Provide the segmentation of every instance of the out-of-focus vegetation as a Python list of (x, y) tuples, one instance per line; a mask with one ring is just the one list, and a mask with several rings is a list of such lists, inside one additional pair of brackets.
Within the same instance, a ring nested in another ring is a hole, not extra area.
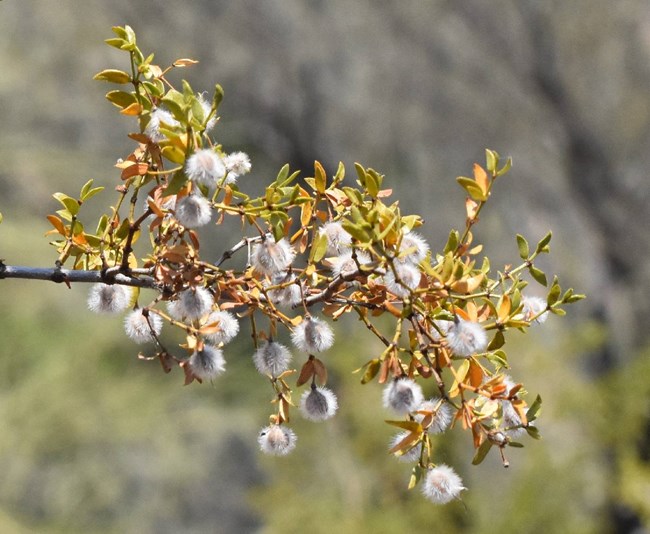
[[(129, 152), (124, 126), (103, 96), (106, 88), (91, 79), (94, 73), (119, 57), (102, 43), (111, 25), (130, 23), (163, 65), (182, 55), (200, 60), (202, 77), (190, 78), (194, 87), (209, 89), (218, 81), (225, 89), (221, 143), (248, 151), (254, 164), (250, 185), (274, 175), (285, 161), (308, 172), (317, 158), (329, 167), (358, 160), (384, 172), (407, 211), (423, 212), (428, 220), (423, 232), (435, 248), (443, 245), (450, 226), (460, 227), (462, 199), (453, 178), (491, 146), (516, 160), (507, 198), (497, 198), (476, 232), (496, 261), (516, 258), (516, 245), (501, 238), (521, 230), (534, 239), (554, 230), (554, 270), (590, 299), (564, 325), (551, 319), (531, 336), (521, 337), (510, 350), (512, 364), (531, 391), (544, 397), (543, 442), (528, 441), (506, 472), (495, 455), (477, 468), (470, 465), (472, 450), (463, 440), (447, 439), (439, 455), (458, 465), (468, 488), (464, 502), (438, 508), (404, 489), (409, 470), (386, 455), (391, 429), (369, 424), (383, 416), (376, 385), (361, 387), (349, 375), (373, 351), (368, 334), (353, 321), (345, 322), (329, 361), (342, 409), (335, 419), (320, 426), (298, 421), (299, 447), (289, 459), (261, 459), (254, 448), (260, 415), (267, 412), (268, 385), (254, 374), (245, 333), (227, 351), (228, 373), (213, 386), (181, 387), (181, 375), (164, 376), (152, 363), (137, 362), (117, 320), (102, 319), (85, 312), (85, 288), (14, 281), (0, 283), (0, 417), (4, 434), (0, 442), (0, 529), (4, 532), (292, 532), (417, 532), (433, 526), (446, 532), (641, 532), (650, 529), (650, 399), (646, 319), (650, 301), (647, 169), (650, 163), (650, 12), (643, 0), (510, 1), (354, 2), (349, 1), (217, 2), (96, 2), (0, 2), (0, 116), (4, 132), (0, 148), (0, 256), (13, 263), (50, 266), (56, 256), (43, 237), (55, 190), (77, 190), (89, 177), (105, 187), (116, 184), (115, 160)], [(216, 251), (233, 243), (213, 243)]]

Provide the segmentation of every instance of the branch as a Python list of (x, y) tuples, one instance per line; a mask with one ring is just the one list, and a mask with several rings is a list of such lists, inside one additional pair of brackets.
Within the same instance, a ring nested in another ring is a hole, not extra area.
[(0, 262), (0, 279), (11, 278), (51, 281), (57, 283), (64, 283), (68, 285), (72, 282), (117, 284), (136, 287), (158, 289), (160, 284), (153, 278), (148, 276), (149, 270), (130, 270), (134, 274), (144, 274), (140, 277), (119, 272), (115, 273), (99, 270), (90, 271), (86, 270), (71, 270), (58, 267), (42, 268), (6, 265)]

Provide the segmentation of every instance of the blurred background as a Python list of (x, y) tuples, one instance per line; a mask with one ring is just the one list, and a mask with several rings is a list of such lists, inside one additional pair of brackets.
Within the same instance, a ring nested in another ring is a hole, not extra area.
[[(589, 298), (523, 336), (515, 332), (507, 346), (514, 378), (543, 398), (542, 441), (525, 440), (526, 449), (512, 450), (507, 471), (494, 454), (473, 468), (470, 439), (457, 428), (438, 441), (435, 457), (456, 467), (469, 489), (461, 502), (438, 508), (406, 489), (410, 468), (385, 454), (391, 435), (376, 383), (362, 387), (350, 373), (374, 355), (378, 346), (353, 318), (339, 323), (338, 342), (326, 358), (342, 409), (334, 420), (321, 425), (295, 420), (300, 445), (290, 458), (270, 459), (258, 454), (255, 435), (267, 420), (271, 390), (252, 365), (248, 330), (226, 349), (229, 372), (212, 385), (183, 387), (180, 372), (164, 375), (156, 362), (140, 362), (118, 319), (93, 316), (85, 310), (86, 287), (11, 280), (0, 283), (0, 532), (72, 533), (399, 532), (566, 533), (650, 533), (650, 356), (648, 330), (650, 299), (649, 167), (650, 163), (650, 11), (646, 0), (493, 0), (440, 0), (400, 2), (357, 0), (126, 1), (6, 0), (0, 3), (0, 190), (0, 255), (8, 264), (50, 266), (57, 255), (43, 235), (49, 228), (44, 216), (57, 209), (52, 192), (76, 193), (89, 177), (108, 189), (89, 203), (87, 216), (111, 203), (119, 175), (112, 165), (134, 147), (126, 136), (136, 125), (103, 99), (110, 86), (91, 79), (102, 68), (127, 69), (127, 56), (104, 45), (113, 25), (131, 24), (143, 52), (154, 51), (161, 66), (183, 56), (200, 60), (199, 66), (178, 73), (209, 95), (218, 81), (226, 92), (216, 137), (228, 151), (243, 150), (252, 155), (253, 171), (240, 186), (260, 189), (287, 162), (309, 176), (316, 158), (332, 173), (340, 160), (351, 170), (355, 160), (382, 172), (405, 212), (422, 212), (427, 222), (421, 232), (440, 250), (450, 229), (464, 225), (463, 193), (453, 178), (468, 174), (487, 146), (514, 160), (514, 169), (499, 185), (475, 233), (496, 268), (518, 259), (515, 232), (534, 242), (553, 230), (552, 253), (543, 266)], [(222, 238), (212, 244), (215, 254), (233, 243)]]

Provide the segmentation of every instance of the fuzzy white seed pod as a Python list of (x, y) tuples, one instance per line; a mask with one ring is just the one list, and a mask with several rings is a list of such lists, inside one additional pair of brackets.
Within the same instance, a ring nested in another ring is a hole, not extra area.
[(115, 284), (111, 285), (100, 283), (96, 283), (90, 289), (87, 301), (89, 310), (98, 313), (118, 313), (124, 311), (129, 305), (133, 290), (129, 287)]
[[(198, 95), (198, 101), (203, 109), (204, 114), (206, 118), (210, 115), (212, 108), (212, 103), (208, 102), (203, 94)], [(209, 133), (213, 129), (216, 124), (217, 120), (216, 114), (213, 114), (211, 118), (207, 122), (205, 126), (205, 133)]]
[(222, 178), (226, 173), (226, 169), (222, 160), (218, 154), (211, 149), (203, 149), (195, 151), (187, 160), (186, 165), (186, 173), (189, 179), (195, 182), (206, 186), (211, 189), (215, 187), (218, 180)]
[(177, 201), (175, 211), (175, 217), (180, 224), (185, 227), (191, 229), (203, 226), (210, 222), (212, 215), (212, 209), (209, 201), (204, 197), (199, 194), (190, 194)]
[(161, 125), (173, 129), (180, 125), (177, 120), (173, 118), (172, 114), (168, 111), (161, 108), (157, 108), (151, 113), (149, 122), (146, 127), (144, 133), (154, 142), (160, 142), (166, 138), (164, 134), (160, 131)]
[(474, 354), (484, 352), (488, 344), (488, 340), (486, 332), (480, 324), (475, 322), (459, 319), (450, 326), (447, 335), (447, 345), (455, 355), (463, 357), (468, 357)]
[(235, 152), (225, 156), (224, 161), (225, 167), (228, 172), (228, 177), (225, 183), (231, 183), (235, 182), (237, 178), (250, 172), (251, 168), (251, 164), (249, 156), (243, 152)]
[(311, 421), (318, 422), (326, 420), (334, 416), (338, 408), (338, 403), (336, 395), (329, 388), (312, 386), (309, 390), (305, 391), (301, 397), (300, 408), (303, 417)]
[(434, 320), (433, 323), (435, 324), (430, 327), (429, 332), (431, 336), (434, 340), (441, 340), (441, 332), (442, 336), (446, 336), (448, 332), (450, 327), (454, 324), (452, 321), (442, 320)]
[(403, 377), (394, 380), (387, 385), (383, 391), (383, 406), (399, 414), (408, 414), (418, 409), (424, 399), (421, 387), (412, 379)]
[(327, 222), (319, 231), (321, 235), (326, 235), (327, 239), (327, 256), (338, 256), (350, 251), (349, 250), (351, 245), (351, 235), (345, 230), (340, 222)]
[[(523, 316), (526, 321), (531, 321), (535, 316), (534, 322), (539, 324), (544, 323), (547, 319), (549, 314), (545, 311), (547, 307), (547, 301), (542, 298), (534, 296), (524, 296), (521, 301), (523, 306), (522, 310)], [(537, 315), (541, 313), (541, 315)]]
[(459, 497), (460, 493), (466, 489), (463, 485), (462, 479), (456, 473), (452, 468), (444, 464), (441, 464), (428, 470), (424, 478), (424, 482), (422, 488), (423, 495), (432, 502), (436, 504), (446, 504)]
[[(420, 457), (421, 451), (421, 445), (416, 445), (409, 450), (405, 452), (400, 455), (394, 454), (398, 461), (406, 463), (413, 463), (418, 461)], [(403, 431), (398, 433), (394, 435), (390, 442), (389, 446), (389, 450), (393, 449), (393, 448), (411, 433), (407, 431)]]
[(334, 334), (330, 326), (323, 320), (309, 316), (306, 316), (304, 320), (296, 327), (292, 333), (292, 342), (298, 349), (310, 353), (322, 352), (328, 349), (333, 345), (334, 339)]
[(143, 309), (136, 309), (128, 314), (124, 321), (124, 325), (125, 331), (128, 337), (137, 343), (141, 344), (149, 342), (154, 340), (154, 332), (156, 336), (160, 334), (162, 328), (163, 322), (161, 317), (153, 313), (149, 313), (147, 318), (143, 313)]
[(284, 456), (293, 451), (296, 445), (297, 437), (293, 430), (282, 425), (272, 424), (262, 429), (258, 436), (258, 442), (261, 451), (269, 455)]
[(366, 253), (362, 252), (356, 252), (356, 263), (351, 251), (346, 252), (339, 256), (329, 259), (332, 267), (332, 273), (335, 277), (340, 276), (349, 276), (356, 272), (359, 268), (357, 264), (362, 265), (369, 263), (370, 259)]
[(400, 284), (391, 268), (384, 276), (384, 282), (388, 290), (399, 298), (404, 298), (408, 296), (411, 290), (415, 290), (419, 285), (422, 274), (416, 266), (408, 263), (398, 263), (394, 265)]
[[(434, 398), (422, 402), (416, 410), (421, 411), (434, 413), (432, 421), (428, 429), (429, 434), (438, 434), (444, 432), (451, 424), (453, 413), (452, 407), (445, 401), (441, 402), (439, 396), (438, 398), (434, 397)], [(416, 421), (421, 422), (425, 416), (421, 414), (416, 414), (414, 417)]]
[(429, 245), (417, 232), (410, 232), (403, 235), (400, 245), (398, 261), (404, 263), (410, 263), (417, 266), (423, 259), (424, 260), (429, 250)]
[(225, 371), (225, 361), (222, 349), (209, 345), (204, 345), (203, 350), (195, 350), (189, 360), (189, 366), (193, 374), (198, 378), (204, 381), (212, 380), (221, 374)]
[(253, 360), (257, 370), (262, 374), (269, 375), (275, 378), (287, 370), (292, 357), (291, 353), (287, 347), (280, 343), (270, 340), (266, 340), (258, 347), (253, 356)]
[(234, 315), (226, 311), (215, 311), (210, 314), (205, 321), (205, 325), (208, 325), (218, 323), (219, 329), (218, 331), (205, 336), (210, 342), (216, 345), (223, 343), (224, 345), (230, 342), (239, 333), (239, 322)]
[(261, 273), (272, 277), (286, 271), (291, 265), (295, 257), (296, 253), (287, 240), (283, 238), (276, 242), (272, 237), (266, 236), (260, 243), (256, 244), (251, 255), (251, 260), (255, 270)]
[[(290, 308), (300, 303), (302, 297), (301, 293), (301, 289), (298, 283), (292, 283), (284, 287), (269, 290), (267, 293), (268, 297), (275, 306)], [(284, 273), (280, 273), (272, 277), (271, 285), (278, 285), (288, 282), (295, 281), (295, 276)]]
[(214, 303), (214, 298), (212, 294), (207, 288), (199, 286), (194, 288), (189, 288), (179, 293), (175, 312), (176, 311), (180, 316), (191, 320), (200, 318), (210, 312)]
[(520, 417), (514, 408), (511, 402), (506, 400), (501, 401), (503, 418), (502, 428), (507, 429), (506, 434), (511, 438), (518, 438), (527, 433), (525, 428), (521, 427), (522, 422)]
[(183, 313), (183, 309), (182, 305), (179, 300), (175, 300), (171, 301), (167, 301), (166, 306), (168, 314), (172, 319), (179, 321), (183, 321), (184, 319)]

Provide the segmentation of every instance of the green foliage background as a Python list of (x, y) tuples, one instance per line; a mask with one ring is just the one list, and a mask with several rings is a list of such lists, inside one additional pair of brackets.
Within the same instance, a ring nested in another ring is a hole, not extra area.
[[(55, 257), (42, 234), (49, 229), (43, 216), (55, 209), (54, 190), (75, 191), (90, 177), (110, 190), (119, 176), (112, 165), (132, 147), (125, 135), (132, 127), (102, 98), (107, 87), (91, 80), (99, 69), (119, 65), (124, 58), (101, 43), (111, 25), (128, 23), (136, 29), (142, 48), (156, 51), (160, 65), (184, 56), (199, 59), (199, 67), (183, 72), (197, 89), (221, 83), (226, 91), (218, 137), (228, 150), (243, 149), (253, 158), (254, 170), (243, 186), (255, 191), (286, 162), (309, 173), (315, 158), (332, 170), (338, 161), (363, 163), (383, 171), (406, 211), (424, 213), (424, 232), (434, 248), (442, 246), (450, 227), (463, 225), (462, 195), (453, 178), (468, 171), (487, 145), (514, 157), (514, 171), (500, 187), (476, 234), (496, 264), (516, 259), (515, 231), (536, 239), (553, 229), (552, 270), (589, 298), (562, 321), (552, 318), (530, 336), (514, 336), (509, 349), (514, 376), (543, 397), (542, 440), (512, 454), (507, 472), (495, 456), (472, 468), (469, 438), (456, 429), (440, 440), (439, 458), (458, 467), (469, 489), (462, 503), (437, 508), (405, 489), (409, 469), (386, 455), (390, 435), (376, 384), (363, 387), (350, 374), (378, 347), (353, 319), (339, 323), (337, 345), (327, 356), (342, 409), (335, 420), (319, 426), (296, 420), (299, 445), (292, 457), (270, 460), (257, 454), (255, 437), (266, 416), (270, 389), (254, 371), (246, 331), (226, 351), (229, 372), (212, 386), (182, 387), (180, 373), (165, 376), (155, 364), (136, 360), (137, 348), (123, 336), (119, 319), (100, 318), (85, 311), (85, 287), (69, 289), (42, 282), (5, 281), (0, 284), (0, 471), (0, 532), (419, 532), (434, 528), (447, 532), (643, 532), (650, 529), (650, 398), (647, 327), (649, 239), (647, 235), (650, 110), (650, 18), (643, 0), (550, 2), (515, 1), (329, 2), (88, 1), (84, 3), (4, 0), (0, 5), (0, 120), (4, 130), (0, 144), (0, 257), (13, 264), (49, 266)], [(215, 255), (232, 243), (221, 235), (210, 244)], [(91, 211), (110, 198), (108, 192), (92, 200)]]

